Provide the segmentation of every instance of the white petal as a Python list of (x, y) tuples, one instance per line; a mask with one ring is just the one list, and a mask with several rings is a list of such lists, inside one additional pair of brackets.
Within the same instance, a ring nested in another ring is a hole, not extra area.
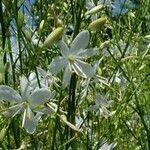
[(51, 92), (48, 90), (44, 88), (40, 88), (42, 89), (38, 89), (33, 92), (29, 97), (28, 100), (31, 105), (31, 106), (35, 107), (39, 105), (43, 104), (50, 99), (51, 95)]
[(90, 78), (86, 79), (83, 83), (82, 88), (83, 86), (83, 90), (81, 92), (81, 99), (79, 103), (81, 104), (87, 95), (88, 91), (88, 89), (90, 82)]
[(55, 57), (52, 61), (49, 66), (49, 70), (52, 74), (57, 73), (67, 65), (67, 63), (66, 59), (62, 58), (64, 57), (59, 56), (57, 57)]
[(38, 112), (37, 112), (34, 118), (35, 118), (35, 120), (36, 126), (38, 122), (41, 118), (43, 114), (44, 113)]
[(68, 65), (65, 70), (63, 77), (63, 83), (62, 87), (64, 88), (69, 85), (71, 77), (72, 71), (70, 69), (69, 65)]
[(60, 48), (62, 56), (65, 57), (67, 57), (69, 54), (69, 49), (67, 45), (64, 41), (60, 41), (58, 44), (59, 49)]
[(76, 74), (85, 78), (86, 78), (86, 76), (82, 70), (81, 70), (80, 66), (79, 66), (75, 63), (71, 65), (73, 66), (72, 67), (73, 69)]
[(45, 78), (47, 74), (47, 72), (41, 68), (37, 67), (37, 71), (40, 78)]
[(1, 113), (7, 117), (13, 117), (19, 113), (20, 113), (20, 112), (22, 109), (22, 104), (19, 104), (12, 106), (8, 108), (8, 109)]
[(47, 87), (47, 80), (46, 82), (47, 72), (46, 71), (38, 67), (37, 66), (38, 77), (42, 88), (43, 87)]
[(31, 72), (28, 78), (30, 82), (31, 81), (32, 81), (36, 79), (36, 75), (35, 72)]
[(99, 106), (95, 105), (91, 105), (90, 107), (89, 105), (88, 111), (93, 111), (91, 112), (98, 110)]
[(49, 108), (50, 107), (46, 107), (41, 110), (40, 111), (41, 114), (48, 114), (48, 115), (54, 112), (53, 109)]
[(31, 90), (32, 91), (33, 91), (38, 88), (39, 88), (37, 79), (33, 80), (32, 80), (30, 84)]
[(25, 129), (27, 132), (27, 133), (32, 134), (35, 132), (36, 128), (36, 120), (33, 113), (29, 107), (29, 105), (24, 111), (22, 123), (22, 125)]
[(96, 55), (96, 53), (95, 49), (91, 48), (92, 49), (88, 49), (80, 50), (77, 54), (78, 58), (88, 58), (92, 56)]
[(115, 148), (117, 144), (115, 143), (107, 144), (109, 143), (104, 143), (100, 148), (100, 150), (111, 150)]
[(95, 75), (94, 68), (89, 64), (80, 60), (76, 60), (76, 61), (80, 67), (82, 71), (82, 73), (83, 71), (86, 76), (86, 78), (90, 78), (94, 76)]
[(94, 73), (94, 68), (89, 65), (89, 64), (84, 62), (80, 60), (76, 60), (75, 66), (76, 65), (75, 71), (78, 75), (86, 78), (90, 78), (94, 76), (95, 72)]
[(22, 99), (25, 100), (26, 100), (30, 93), (31, 88), (29, 86), (29, 82), (25, 76), (21, 76), (23, 77), (20, 77), (20, 81), (21, 91)]
[(8, 86), (2, 85), (0, 87), (0, 100), (3, 100), (9, 102), (18, 102), (18, 103), (22, 101), (22, 99), (20, 95), (13, 89)]
[(83, 30), (85, 31), (80, 32), (73, 41), (71, 45), (71, 51), (75, 51), (81, 49), (85, 49), (87, 46), (89, 42), (90, 36), (88, 30)]

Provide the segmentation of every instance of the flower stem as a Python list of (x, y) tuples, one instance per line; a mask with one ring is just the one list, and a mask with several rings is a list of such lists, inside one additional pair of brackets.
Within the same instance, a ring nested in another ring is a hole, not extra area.
[[(73, 73), (71, 77), (69, 92), (68, 107), (67, 116), (67, 120), (73, 124), (75, 124), (75, 120), (76, 104), (76, 100), (75, 95), (77, 94), (75, 94), (77, 79), (77, 77), (75, 73)], [(66, 126), (66, 140), (68, 140), (74, 137), (75, 133), (75, 131), (70, 128), (71, 127)], [(74, 150), (74, 141), (71, 141), (73, 142), (68, 142), (70, 143), (66, 144), (66, 149), (68, 149), (70, 145)]]

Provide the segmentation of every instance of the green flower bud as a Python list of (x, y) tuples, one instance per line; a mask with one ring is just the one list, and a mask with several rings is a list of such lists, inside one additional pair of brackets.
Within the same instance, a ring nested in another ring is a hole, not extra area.
[(40, 23), (39, 28), (39, 32), (42, 32), (44, 25), (45, 21), (43, 19)]
[(100, 29), (107, 21), (107, 19), (105, 18), (100, 18), (96, 20), (89, 24), (88, 29), (92, 31), (95, 31)]
[(103, 5), (100, 5), (96, 6), (90, 10), (85, 13), (85, 15), (91, 15), (96, 13), (102, 10), (104, 7)]
[(42, 46), (43, 47), (48, 47), (55, 43), (59, 40), (60, 40), (60, 39), (62, 36), (64, 29), (63, 27), (59, 27), (57, 28), (53, 31), (52, 32), (46, 39)]

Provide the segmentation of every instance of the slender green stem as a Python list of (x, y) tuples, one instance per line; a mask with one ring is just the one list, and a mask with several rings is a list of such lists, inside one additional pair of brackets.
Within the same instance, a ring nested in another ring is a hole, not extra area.
[(51, 146), (51, 150), (54, 150), (55, 148), (56, 141), (57, 129), (57, 124), (59, 124), (59, 120), (58, 122), (59, 119), (57, 115), (58, 113), (59, 115), (59, 111), (62, 98), (62, 89), (61, 87), (60, 91), (58, 103), (57, 107), (56, 116), (54, 124), (56, 125), (54, 125), (54, 129), (53, 136)]

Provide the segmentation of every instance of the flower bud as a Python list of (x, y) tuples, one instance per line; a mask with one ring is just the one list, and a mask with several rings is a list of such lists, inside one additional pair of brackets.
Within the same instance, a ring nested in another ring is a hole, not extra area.
[(40, 23), (39, 28), (39, 32), (42, 32), (44, 25), (45, 21), (43, 19)]
[(88, 29), (92, 31), (95, 31), (100, 29), (107, 21), (107, 19), (105, 18), (100, 18), (96, 20), (89, 24)]
[(96, 13), (102, 10), (104, 7), (103, 5), (100, 5), (96, 6), (90, 10), (85, 13), (85, 15), (91, 15)]
[(42, 46), (43, 47), (48, 47), (57, 42), (61, 37), (63, 33), (64, 29), (63, 27), (59, 27), (57, 28), (53, 31), (52, 32), (46, 39)]

